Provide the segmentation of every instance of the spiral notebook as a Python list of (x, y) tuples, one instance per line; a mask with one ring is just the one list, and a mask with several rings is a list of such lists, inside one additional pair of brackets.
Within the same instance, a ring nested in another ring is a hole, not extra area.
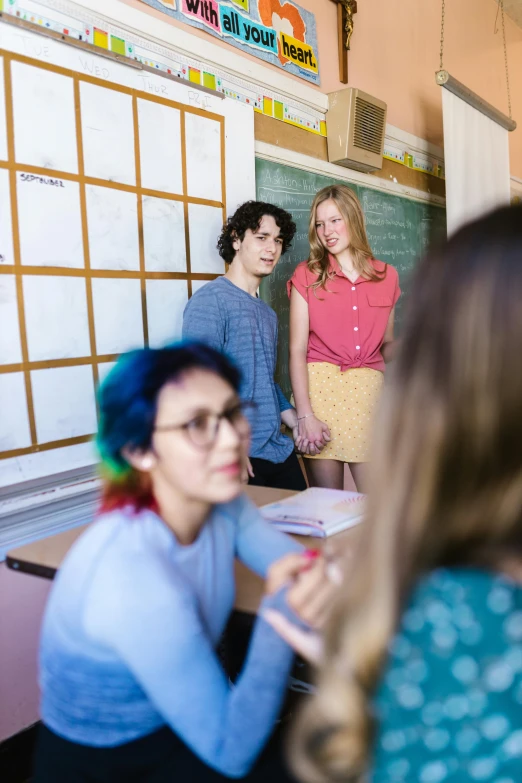
[(260, 510), (264, 518), (273, 523), (276, 528), (284, 532), (324, 538), (333, 535), (356, 525), (362, 521), (364, 515), (366, 498), (363, 494), (340, 490), (320, 488), (311, 488), (283, 500), (263, 506)]

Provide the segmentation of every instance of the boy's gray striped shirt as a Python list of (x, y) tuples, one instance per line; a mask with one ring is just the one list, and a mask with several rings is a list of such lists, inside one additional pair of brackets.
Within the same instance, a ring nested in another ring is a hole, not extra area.
[(274, 378), (277, 350), (277, 315), (263, 300), (252, 296), (236, 286), (225, 277), (219, 277), (200, 288), (191, 298), (185, 308), (183, 322), (183, 337), (200, 340), (227, 354), (240, 370), (242, 375), (241, 398), (257, 403), (257, 413), (253, 422), (252, 440), (250, 456), (265, 459), (275, 463), (283, 463), (293, 451), (293, 441), (281, 433), (281, 412), (291, 407)]

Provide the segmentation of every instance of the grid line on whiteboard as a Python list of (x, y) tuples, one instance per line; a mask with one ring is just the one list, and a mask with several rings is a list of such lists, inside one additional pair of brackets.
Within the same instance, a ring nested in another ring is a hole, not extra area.
[[(87, 218), (87, 210), (84, 177), (85, 176), (81, 114), (80, 85), (78, 80), (74, 78), (74, 102), (76, 126), (76, 137), (78, 161), (78, 171), (80, 186), (79, 190), (84, 264), (83, 270), (85, 275), (86, 291), (90, 348), (91, 356), (96, 358), (96, 340), (94, 324), (94, 314), (92, 286), (89, 274), (91, 270)], [(99, 381), (98, 362), (93, 359), (93, 377), (96, 385)]]
[[(30, 375), (24, 300), (22, 287), (19, 223), (18, 218), (18, 208), (16, 192), (16, 171), (12, 169), (9, 173), (9, 185), (11, 208), (14, 265), (19, 325), (22, 357), (22, 371), (24, 375), (24, 383), (27, 405), (31, 444), (32, 449), (37, 443), (36, 428), (34, 412), (31, 380)], [(14, 161), (15, 154), (14, 125), (12, 91), (11, 68), (11, 62), (4, 56), (4, 74), (6, 125), (8, 159)]]
[[(143, 207), (142, 200), (138, 197), (137, 206), (137, 220), (138, 224), (140, 280), (142, 317), (143, 321), (144, 339), (145, 345), (149, 344), (146, 292), (146, 285), (144, 276), (145, 272), (145, 256), (143, 222)], [(136, 95), (132, 95), (132, 106), (134, 129), (134, 145), (136, 184), (137, 189), (141, 190), (142, 185), (141, 176), (139, 126), (138, 106)], [(186, 194), (185, 189), (182, 194)]]
[[(22, 265), (21, 267), (23, 276), (41, 275), (43, 270), (47, 270), (43, 274), (58, 274), (65, 277), (72, 277), (111, 278), (115, 276), (112, 271), (103, 269), (93, 269), (87, 270), (62, 267), (47, 267)], [(140, 271), (130, 270), (120, 270), (116, 276), (129, 279), (140, 279), (144, 276), (148, 279), (182, 279), (186, 281), (188, 274), (183, 272), (166, 272), (146, 271), (142, 274)], [(18, 264), (0, 264), (0, 274), (10, 274), (19, 269)], [(208, 280), (213, 279), (220, 275), (203, 273), (191, 272), (191, 276), (195, 279)]]
[[(86, 185), (102, 186), (111, 189), (136, 194), (139, 192), (143, 195), (154, 197), (164, 197), (170, 200), (217, 207), (222, 207), (223, 202), (215, 200), (199, 198), (194, 196), (185, 197), (181, 195), (168, 191), (162, 191), (144, 188), (139, 189), (135, 186), (127, 185), (124, 183), (115, 183), (94, 177), (84, 176), (83, 180)], [(18, 164), (0, 160), (0, 169), (4, 169), (9, 171), (13, 170), (24, 173), (37, 175), (74, 182), (80, 182), (79, 176), (71, 173), (20, 163)]]
[[(187, 193), (187, 171), (186, 148), (186, 133), (185, 116), (183, 113), (180, 118), (181, 161), (182, 187), (183, 193)], [(184, 226), (186, 254), (186, 260), (187, 272), (190, 273), (191, 267), (191, 259), (189, 235), (189, 220), (188, 203), (185, 202), (183, 206)], [(188, 290), (188, 296), (192, 296), (192, 283), (189, 275)]]
[[(5, 449), (0, 431), (0, 460), (87, 442), (94, 435), (96, 412), (89, 432), (52, 438), (53, 428), (44, 422), (41, 436), (34, 394), (42, 402), (42, 386), (34, 390), (35, 375), (42, 371), (85, 371), (91, 373), (93, 385), (98, 383), (100, 367), (114, 362), (119, 353), (97, 342), (97, 313), (94, 286), (110, 285), (111, 281), (118, 286), (139, 285), (139, 315), (144, 345), (149, 344), (149, 326), (150, 308), (155, 306), (157, 299), (148, 301), (148, 284), (158, 286), (159, 281), (186, 282), (186, 297), (192, 296), (192, 281), (209, 281), (220, 275), (200, 261), (194, 272), (190, 249), (201, 246), (191, 234), (191, 211), (208, 210), (226, 220), (226, 190), (224, 117), (207, 111), (111, 82), (0, 49), (4, 72), (7, 159), (0, 161), (0, 171), (8, 178), (11, 209), (12, 257), (7, 263), (0, 255), (0, 284), (14, 278), (16, 286), (16, 304), (20, 342), (19, 361), (0, 361), (0, 380), (20, 374), (24, 382), (29, 434), (25, 445)], [(12, 64), (19, 64), (72, 79), (77, 164), (68, 168), (17, 157), (17, 149)], [(38, 257), (35, 263), (27, 262), (24, 252), (19, 202), (23, 182), (33, 182), (54, 187), (72, 186), (78, 197), (81, 241), (81, 249), (75, 248), (76, 258), (69, 266), (42, 262)], [(88, 338), (85, 346), (89, 352), (70, 356), (32, 356), (31, 309), (27, 301), (27, 293), (55, 277), (63, 278), (61, 286), (69, 279), (74, 292), (84, 281)], [(85, 156), (90, 153), (84, 134), (82, 98), (83, 85), (91, 85), (104, 91), (105, 99), (112, 90), (111, 103), (130, 100), (132, 112), (133, 156), (134, 176), (128, 181), (105, 180), (106, 172), (88, 170)], [(134, 268), (100, 268), (98, 263), (93, 266), (91, 237), (89, 231), (89, 195), (101, 190), (136, 206), (138, 261)], [(151, 105), (166, 107), (179, 113), (180, 137), (181, 188), (165, 187), (163, 180), (160, 189), (143, 180), (139, 109)], [(156, 207), (172, 204), (171, 211), (181, 210), (183, 215), (184, 271), (170, 271), (147, 263), (144, 200)], [(219, 127), (220, 188), (214, 187), (211, 193), (204, 192), (205, 178), (197, 177), (198, 187), (189, 189), (187, 170), (186, 116), (204, 118)], [(151, 294), (159, 294), (156, 287)]]

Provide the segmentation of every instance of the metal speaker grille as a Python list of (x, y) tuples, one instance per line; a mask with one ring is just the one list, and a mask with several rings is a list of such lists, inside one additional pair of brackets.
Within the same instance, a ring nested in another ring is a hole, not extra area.
[(379, 155), (381, 154), (382, 147), (385, 130), (385, 111), (384, 109), (369, 102), (360, 97), (356, 97), (354, 129), (353, 144), (357, 147)]

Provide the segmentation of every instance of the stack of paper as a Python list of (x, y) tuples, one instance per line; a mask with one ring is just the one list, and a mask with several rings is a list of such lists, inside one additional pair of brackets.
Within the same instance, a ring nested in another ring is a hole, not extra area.
[(365, 495), (358, 493), (332, 489), (318, 488), (311, 488), (278, 502), (269, 504), (261, 508), (261, 512), (265, 519), (273, 523), (275, 527), (284, 532), (320, 537), (328, 537), (351, 527), (362, 521), (365, 509)]

